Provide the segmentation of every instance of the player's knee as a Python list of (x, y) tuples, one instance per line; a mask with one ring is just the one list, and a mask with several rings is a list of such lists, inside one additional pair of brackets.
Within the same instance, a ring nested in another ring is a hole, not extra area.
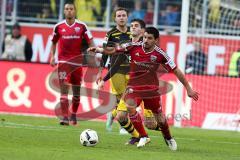
[(137, 111), (136, 112), (136, 108), (131, 107), (127, 107), (127, 111), (128, 109), (129, 116), (131, 116), (135, 115)]
[(155, 119), (156, 118), (145, 118), (144, 123), (145, 127), (146, 127), (151, 130), (155, 130), (157, 127), (157, 123)]
[(127, 112), (119, 111), (117, 114), (116, 118), (121, 125), (121, 126), (128, 122), (128, 117)]
[(127, 106), (127, 111), (131, 114), (136, 112), (136, 109), (137, 105), (135, 101), (131, 99), (127, 99), (126, 101), (125, 99), (126, 108)]

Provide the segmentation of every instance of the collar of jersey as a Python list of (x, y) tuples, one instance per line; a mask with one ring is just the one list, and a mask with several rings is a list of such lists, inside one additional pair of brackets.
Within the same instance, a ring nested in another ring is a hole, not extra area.
[(70, 27), (74, 26), (76, 22), (76, 20), (73, 21), (75, 22), (71, 25), (70, 25), (65, 21), (67, 20), (64, 21), (67, 26)]

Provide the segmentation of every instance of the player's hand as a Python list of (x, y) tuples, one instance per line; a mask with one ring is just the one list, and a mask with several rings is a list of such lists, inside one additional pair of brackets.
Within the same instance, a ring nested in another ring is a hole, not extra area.
[(103, 52), (103, 48), (97, 47), (89, 47), (87, 50), (88, 53), (90, 54), (94, 54), (95, 55), (97, 53), (102, 53)]
[(107, 47), (109, 46), (105, 47), (103, 50), (103, 53), (106, 54), (110, 55), (115, 53), (116, 51), (115, 47)]
[(55, 57), (53, 55), (50, 60), (50, 64), (53, 68), (56, 64), (55, 61)]
[(89, 47), (87, 50), (88, 53), (92, 55), (95, 55), (97, 48), (98, 47)]
[(188, 96), (196, 101), (198, 100), (199, 93), (191, 89), (187, 90), (187, 92)]
[(97, 83), (98, 85), (98, 90), (102, 90), (104, 87), (104, 82), (105, 81), (101, 80)]
[(96, 80), (96, 84), (98, 84), (101, 80), (102, 82), (102, 77), (100, 75), (99, 77), (97, 76)]

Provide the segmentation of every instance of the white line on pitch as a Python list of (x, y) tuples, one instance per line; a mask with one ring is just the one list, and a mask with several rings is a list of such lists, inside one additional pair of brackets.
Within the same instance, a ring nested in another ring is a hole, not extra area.
[[(58, 131), (60, 132), (68, 130), (75, 132), (79, 132), (79, 134), (81, 130), (78, 128), (75, 129), (71, 127), (72, 128), (64, 126), (60, 127), (46, 126), (40, 125), (40, 126), (28, 124), (20, 123), (6, 122), (2, 122), (1, 124), (0, 122), (0, 127), (12, 128), (21, 129), (30, 129), (34, 130), (49, 131)], [(182, 137), (176, 138), (175, 136), (175, 139), (191, 141), (208, 142), (220, 144), (225, 144), (240, 145), (240, 143), (236, 142), (218, 141), (206, 141), (198, 139), (190, 138), (180, 138)], [(110, 133), (117, 136), (119, 136), (121, 135), (114, 131)], [(158, 137), (160, 136), (157, 136), (153, 135), (149, 137), (159, 138)], [(106, 133), (106, 132), (101, 132), (97, 131), (100, 133)], [(121, 136), (123, 136), (122, 134)], [(127, 134), (126, 136), (128, 136)]]

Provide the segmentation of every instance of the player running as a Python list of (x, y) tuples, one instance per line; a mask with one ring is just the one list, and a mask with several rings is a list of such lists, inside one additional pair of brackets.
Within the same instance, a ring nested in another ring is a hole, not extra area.
[[(131, 57), (130, 79), (128, 83), (127, 89), (124, 95), (121, 100), (124, 101), (129, 109), (136, 108), (143, 100), (145, 109), (150, 109), (153, 113), (158, 126), (161, 128), (163, 136), (167, 144), (171, 150), (177, 150), (177, 144), (175, 140), (172, 136), (170, 132), (166, 117), (164, 115), (162, 112), (161, 98), (159, 92), (159, 82), (157, 72), (160, 66), (162, 66), (169, 72), (173, 72), (179, 80), (184, 86), (187, 91), (188, 96), (192, 98), (196, 101), (198, 100), (198, 93), (192, 89), (188, 82), (181, 71), (177, 67), (175, 63), (171, 60), (163, 50), (156, 45), (158, 41), (159, 37), (159, 32), (156, 28), (152, 27), (147, 27), (144, 34), (143, 42), (129, 43), (122, 45), (118, 49), (104, 50), (104, 54), (116, 54), (117, 52), (128, 51)], [(96, 51), (100, 50), (96, 47)]]
[[(117, 114), (116, 116), (120, 124), (125, 124), (128, 118), (128, 114), (129, 112), (129, 117), (135, 129), (139, 132), (140, 136), (139, 138), (134, 137), (130, 138), (129, 142), (126, 144), (134, 144), (138, 142), (137, 147), (142, 147), (146, 144), (150, 142), (150, 138), (148, 138), (147, 132), (146, 132), (142, 123), (142, 119), (140, 114), (139, 114), (134, 107), (132, 110), (127, 110), (127, 108), (124, 102), (122, 101), (121, 100), (117, 107)], [(130, 26), (131, 34), (131, 38), (132, 42), (138, 42), (142, 41), (145, 28), (145, 23), (143, 20), (139, 19), (134, 19), (132, 20), (131, 21), (131, 28)], [(100, 88), (103, 88), (105, 82), (113, 76), (118, 70), (120, 66), (123, 62), (121, 59), (118, 59), (117, 62), (112, 65), (105, 77), (101, 80), (98, 82)], [(146, 111), (144, 109), (144, 114), (148, 119), (147, 127), (152, 129), (152, 128), (156, 129), (156, 123), (153, 119), (152, 121), (153, 116), (152, 112), (150, 110)], [(119, 120), (123, 119), (125, 119), (123, 122)], [(114, 114), (112, 117), (115, 118)]]
[[(130, 69), (129, 63), (128, 56), (124, 54), (120, 55), (115, 55), (111, 56), (103, 55), (102, 60), (101, 66), (99, 70), (99, 74), (97, 76), (97, 83), (101, 81), (102, 79), (102, 68), (107, 66), (109, 70), (108, 75), (108, 79), (110, 79), (110, 83), (112, 91), (110, 92), (115, 95), (116, 95), (117, 100), (116, 109), (120, 99), (126, 88), (127, 83), (129, 78), (128, 73)], [(128, 10), (124, 8), (117, 8), (114, 13), (115, 22), (117, 27), (113, 27), (109, 32), (108, 31), (106, 36), (107, 46), (111, 46), (115, 44), (116, 43), (120, 43), (127, 42), (131, 41), (131, 35), (129, 27), (127, 27), (128, 15)], [(132, 137), (137, 137), (138, 135), (137, 131), (136, 131), (131, 123), (126, 123), (128, 124), (120, 124), (122, 128), (120, 130), (120, 134), (128, 134), (126, 133), (128, 132), (134, 136)], [(107, 114), (107, 118), (106, 129), (111, 132), (111, 129), (114, 117), (116, 117), (117, 113), (117, 111), (115, 108), (112, 112)], [(112, 72), (113, 66), (118, 64), (119, 67), (114, 71), (116, 73), (112, 74)], [(127, 129), (127, 132), (124, 130)]]

